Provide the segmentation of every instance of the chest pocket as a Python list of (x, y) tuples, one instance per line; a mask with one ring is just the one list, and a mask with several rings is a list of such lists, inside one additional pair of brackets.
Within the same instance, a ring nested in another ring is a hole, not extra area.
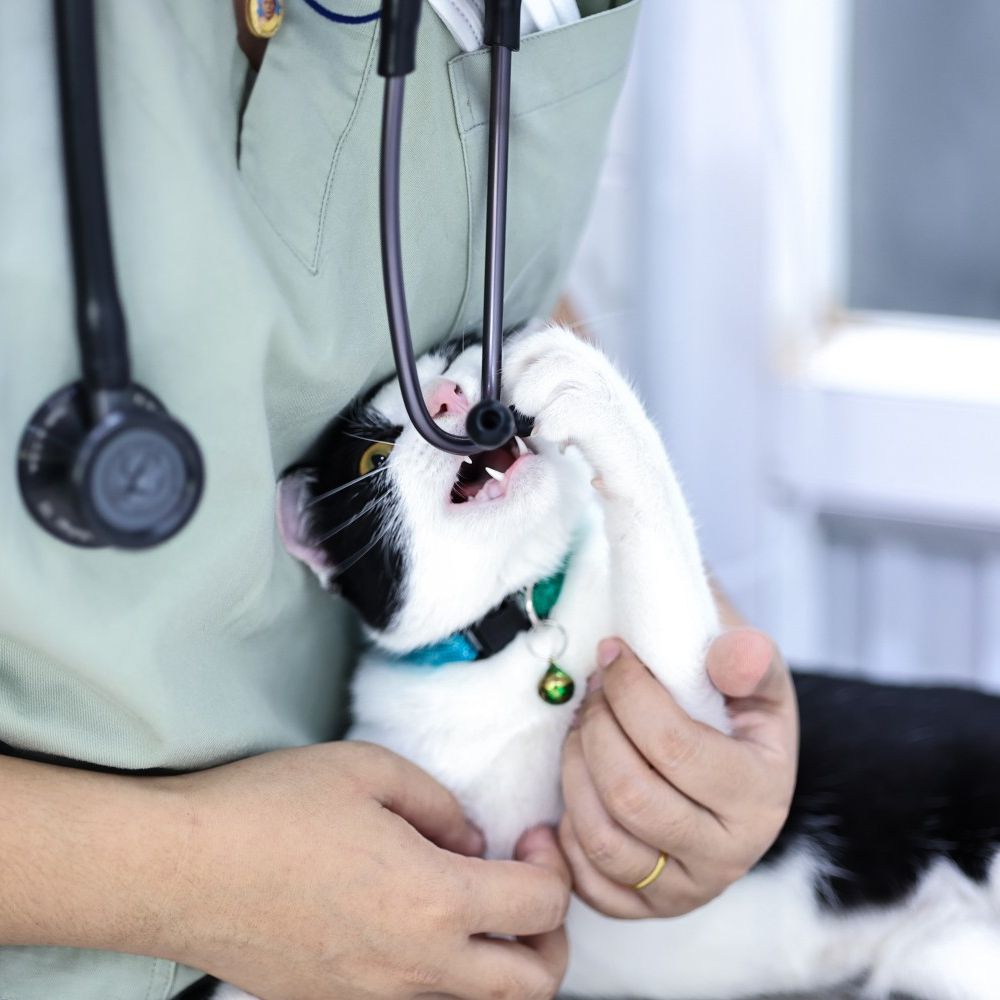
[[(308, 273), (322, 275), (339, 320), (365, 323), (375, 337), (384, 333), (378, 222), (378, 157), (383, 87), (377, 72), (378, 22), (330, 23), (301, 2), (290, 2), (282, 30), (272, 39), (243, 117), (240, 168), (245, 185), (275, 234)], [(627, 64), (638, 0), (633, 0), (564, 27), (526, 37), (514, 57), (512, 103), (507, 291), (512, 323), (545, 309), (554, 298), (585, 218), (604, 148), (607, 127)], [(420, 26), (416, 72), (408, 78), (401, 166), (401, 230), (412, 329), (418, 350), (481, 322), (490, 53), (486, 50), (462, 55), (442, 22), (428, 8)], [(378, 8), (378, 0), (327, 0), (326, 7), (358, 17)]]
[(280, 31), (271, 39), (242, 117), (239, 147), (240, 173), (255, 202), (278, 236), (309, 271), (317, 272), (325, 220), (339, 163), (357, 119), (363, 116), (377, 58), (377, 20), (360, 20), (379, 8), (379, 0), (342, 0), (325, 4), (340, 17), (359, 20), (338, 22), (320, 16), (302, 2), (292, 0)]

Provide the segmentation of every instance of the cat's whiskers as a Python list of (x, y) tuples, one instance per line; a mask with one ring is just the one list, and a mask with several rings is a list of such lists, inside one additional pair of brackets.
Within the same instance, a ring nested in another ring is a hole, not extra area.
[(341, 531), (358, 521), (362, 517), (369, 513), (375, 508), (380, 505), (382, 498), (376, 497), (368, 502), (356, 513), (320, 537), (316, 539), (314, 544), (319, 545), (328, 541)]
[(371, 472), (367, 473), (314, 497), (303, 506), (307, 509), (324, 500), (379, 473), (387, 471), (388, 465), (382, 465)]
[(370, 443), (377, 444), (392, 445), (394, 442), (381, 439), (376, 439), (353, 433), (344, 431), (344, 435), (358, 440)]

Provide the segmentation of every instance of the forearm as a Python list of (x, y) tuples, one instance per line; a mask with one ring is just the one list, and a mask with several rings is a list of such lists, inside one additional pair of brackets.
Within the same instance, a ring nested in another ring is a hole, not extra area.
[(175, 920), (170, 905), (173, 874), (185, 850), (184, 818), (174, 806), (176, 797), (165, 780), (94, 773), (0, 757), (0, 886), (0, 944), (55, 945), (159, 955)]

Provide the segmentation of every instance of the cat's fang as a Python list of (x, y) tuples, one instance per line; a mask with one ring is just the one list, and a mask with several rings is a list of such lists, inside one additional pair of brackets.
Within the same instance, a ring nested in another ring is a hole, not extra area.
[(504, 474), (487, 466), (484, 466), (484, 471), (495, 480), (499, 482), (503, 482), (505, 478)]
[(472, 464), (472, 460), (470, 456), (463, 456), (462, 459), (463, 463), (470, 464)]
[(524, 442), (520, 436), (515, 435), (514, 440), (516, 443), (518, 449), (519, 457), (523, 456), (528, 453), (528, 449)]

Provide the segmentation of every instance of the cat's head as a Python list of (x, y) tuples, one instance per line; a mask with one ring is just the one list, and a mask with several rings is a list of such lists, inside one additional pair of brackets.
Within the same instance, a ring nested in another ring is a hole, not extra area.
[[(531, 415), (517, 415), (522, 437), (469, 461), (436, 449), (421, 438), (406, 417), (398, 382), (395, 378), (355, 401), (328, 426), (302, 463), (281, 479), (278, 498), (278, 525), (288, 551), (311, 567), (325, 588), (337, 590), (357, 608), (371, 633), (385, 648), (401, 652), (434, 642), (479, 619), (508, 594), (555, 572), (568, 550), (587, 496), (589, 476), (579, 456), (550, 448), (538, 449), (531, 435)], [(453, 342), (418, 359), (418, 375), (429, 411), (443, 429), (462, 435), (467, 411), (479, 398), (481, 349), (478, 343), (464, 349)]]

